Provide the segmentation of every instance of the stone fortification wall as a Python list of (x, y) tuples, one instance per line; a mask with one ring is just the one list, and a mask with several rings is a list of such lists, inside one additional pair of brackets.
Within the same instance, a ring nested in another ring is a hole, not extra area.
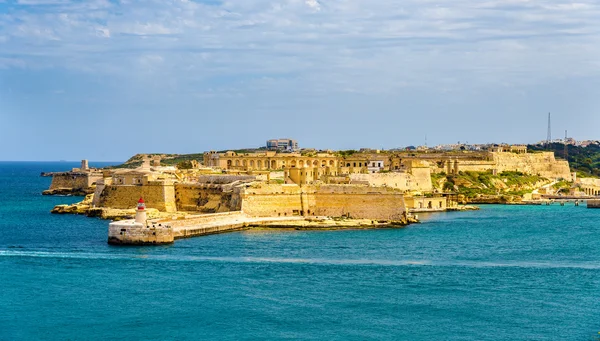
[(458, 162), (458, 171), (462, 171), (485, 172), (496, 168), (496, 163), (492, 161), (476, 160), (462, 160)]
[(169, 227), (159, 227), (155, 226), (147, 227), (140, 223), (137, 223), (133, 220), (114, 222), (109, 225), (108, 244), (127, 245), (147, 245), (166, 244), (173, 243), (174, 239), (173, 229)]
[(57, 173), (53, 174), (51, 183), (50, 190), (62, 188), (75, 189), (85, 189), (91, 186), (95, 182), (102, 179), (102, 173), (75, 172), (74, 172), (66, 172), (62, 173)]
[(383, 173), (361, 174), (350, 174), (350, 184), (366, 184), (373, 187), (388, 187), (398, 189), (402, 191), (428, 191), (432, 190), (431, 182), (431, 178), (415, 180), (414, 176), (410, 174), (402, 172), (403, 173)]
[(198, 183), (221, 184), (227, 184), (239, 181), (246, 182), (257, 180), (257, 176), (249, 175), (202, 175), (198, 177)]
[(378, 189), (374, 192), (372, 188), (340, 186), (330, 185), (316, 189), (314, 195), (314, 206), (311, 205), (314, 211), (316, 216), (328, 216), (335, 217), (346, 216), (359, 219), (396, 220), (402, 220), (406, 210), (403, 195), (399, 192), (388, 189)]
[(241, 206), (242, 211), (252, 216), (266, 217), (267, 216), (285, 216), (302, 215), (307, 209), (303, 210), (302, 191), (300, 186), (291, 184), (279, 185), (271, 185), (263, 184), (257, 187), (251, 187), (244, 190), (241, 194), (242, 201)]
[(387, 187), (401, 190), (402, 191), (430, 191), (433, 189), (431, 179), (431, 172), (429, 167), (417, 168), (412, 169), (412, 173), (402, 172), (381, 173), (359, 174), (349, 174), (351, 184), (367, 184), (374, 187)]
[(296, 215), (340, 217), (345, 216), (360, 219), (395, 220), (402, 220), (406, 210), (402, 193), (391, 188), (376, 188), (364, 186), (332, 185), (317, 185), (301, 186), (293, 185), (263, 185), (247, 188), (242, 195), (242, 212), (254, 216), (292, 216)]
[(103, 207), (121, 209), (129, 209), (136, 206), (135, 205), (142, 196), (146, 203), (146, 207), (150, 208), (154, 208), (164, 212), (172, 212), (176, 211), (175, 192), (173, 184), (165, 184), (161, 182), (149, 182), (149, 185), (105, 185), (97, 202), (97, 207)]
[(492, 170), (496, 168), (496, 162), (487, 160), (477, 159), (472, 160), (468, 160), (464, 159), (446, 160), (439, 160), (430, 163), (431, 165), (431, 172), (438, 174), (442, 173), (451, 174), (455, 174), (461, 171), (466, 171), (483, 172)]
[(592, 178), (578, 178), (577, 183), (579, 183), (584, 186), (596, 187), (600, 188), (600, 179)]
[(498, 172), (509, 171), (517, 171), (530, 174), (538, 174), (549, 179), (562, 178), (570, 181), (573, 178), (567, 161), (560, 160), (556, 160), (553, 152), (541, 152), (539, 153), (518, 154), (514, 153), (491, 153), (496, 163), (496, 168)]
[(206, 213), (214, 213), (240, 210), (241, 206), (238, 200), (234, 200), (235, 193), (228, 186), (213, 184), (175, 184), (175, 195), (176, 206), (178, 211), (192, 211)]

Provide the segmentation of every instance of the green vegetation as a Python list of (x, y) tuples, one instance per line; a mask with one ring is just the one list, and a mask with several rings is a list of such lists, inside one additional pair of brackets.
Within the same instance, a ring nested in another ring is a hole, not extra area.
[[(229, 151), (232, 151), (237, 154), (242, 154), (253, 153), (257, 151), (257, 149), (240, 149), (236, 150), (227, 150), (217, 151), (217, 153), (225, 153)], [(191, 155), (196, 155), (194, 154), (188, 154)], [(202, 154), (197, 154), (200, 155), (204, 155)]]
[(469, 171), (451, 175), (439, 174), (432, 174), (432, 181), (434, 186), (439, 190), (446, 192), (454, 192), (468, 198), (472, 198), (481, 195), (504, 195), (521, 196), (533, 190), (541, 182), (548, 182), (549, 180), (536, 175), (529, 175), (518, 172), (504, 172), (498, 175), (494, 175), (490, 172), (474, 172)]
[(203, 153), (191, 154), (159, 154), (155, 153), (153, 154), (137, 154), (132, 157), (124, 163), (120, 165), (114, 166), (108, 168), (127, 168), (131, 169), (139, 167), (143, 164), (143, 160), (148, 157), (159, 156), (161, 157), (161, 166), (175, 166), (181, 163), (185, 168), (188, 164), (191, 169), (191, 162), (189, 161), (196, 160), (201, 163), (203, 159)]
[(445, 173), (441, 173), (437, 174), (432, 173), (431, 176), (432, 181), (434, 184), (434, 186), (438, 183), (440, 179), (444, 179), (446, 178), (446, 174)]
[(357, 153), (359, 152), (355, 150), (341, 150), (336, 152), (336, 155), (340, 157), (347, 157)]
[(177, 169), (192, 169), (193, 167), (193, 165), (191, 161), (187, 160), (188, 161), (182, 161), (176, 164)]
[(195, 160), (196, 160), (201, 163), (203, 160), (204, 155), (200, 153), (196, 153), (198, 154), (171, 154), (166, 156), (162, 159), (161, 160), (161, 165), (168, 166), (173, 166), (177, 165), (181, 163), (190, 163), (190, 167), (191, 169), (191, 165), (190, 161)]
[(532, 152), (541, 151), (553, 151), (556, 157), (568, 160), (572, 171), (576, 171), (579, 177), (600, 177), (600, 144), (591, 144), (586, 147), (568, 145), (567, 148), (568, 157), (566, 159), (565, 154), (564, 144), (560, 143), (552, 143), (547, 146), (541, 145), (528, 145), (528, 150)]

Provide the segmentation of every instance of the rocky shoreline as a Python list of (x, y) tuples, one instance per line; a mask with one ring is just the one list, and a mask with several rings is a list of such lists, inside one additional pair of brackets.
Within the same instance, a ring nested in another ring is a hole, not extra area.
[(84, 196), (95, 193), (94, 192), (94, 188), (89, 187), (91, 188), (84, 189), (62, 188), (50, 189), (42, 191), (42, 195), (47, 195), (68, 196)]
[[(397, 227), (419, 222), (415, 216), (408, 214), (401, 220), (379, 220), (323, 217), (313, 217), (307, 218), (300, 223), (296, 222), (279, 222), (273, 225), (267, 227), (263, 225), (260, 227), (271, 228), (317, 229), (371, 228), (384, 227)], [(108, 220), (117, 221), (132, 219), (135, 217), (135, 209), (124, 209), (100, 208), (92, 206), (93, 194), (88, 194), (82, 201), (68, 205), (67, 204), (57, 205), (51, 210), (51, 214), (71, 214), (84, 215), (88, 217), (95, 217)], [(194, 216), (187, 212), (161, 212), (155, 209), (146, 209), (148, 220), (184, 220)]]

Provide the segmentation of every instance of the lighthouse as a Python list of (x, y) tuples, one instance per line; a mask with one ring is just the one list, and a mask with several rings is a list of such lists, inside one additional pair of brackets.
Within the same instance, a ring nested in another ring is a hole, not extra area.
[(147, 217), (146, 216), (146, 207), (143, 198), (140, 198), (137, 205), (135, 220), (136, 223), (139, 223), (145, 226), (146, 224)]

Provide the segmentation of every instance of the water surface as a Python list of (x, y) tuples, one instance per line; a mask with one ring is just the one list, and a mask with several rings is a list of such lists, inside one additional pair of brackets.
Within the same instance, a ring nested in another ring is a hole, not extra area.
[(481, 211), (420, 215), (424, 223), (398, 229), (326, 231), (248, 231), (181, 240), (170, 246), (150, 247), (118, 247), (106, 245), (107, 221), (79, 216), (49, 214), (55, 204), (79, 201), (74, 197), (43, 197), (39, 193), (49, 185), (50, 179), (38, 177), (41, 171), (65, 170), (78, 165), (67, 163), (0, 163), (0, 340), (166, 340), (252, 340), (256, 339), (359, 340), (393, 339), (410, 340), (595, 340), (600, 330), (597, 308), (600, 302), (600, 210), (571, 206), (483, 206)]

